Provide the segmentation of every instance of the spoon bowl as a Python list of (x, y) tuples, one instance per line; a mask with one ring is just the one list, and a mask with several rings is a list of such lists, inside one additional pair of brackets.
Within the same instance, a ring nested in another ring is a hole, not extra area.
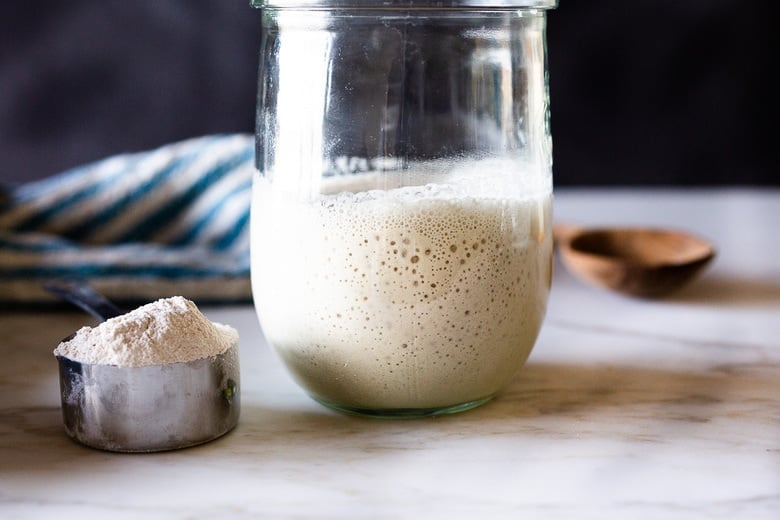
[(556, 242), (563, 263), (575, 276), (592, 285), (613, 290), (624, 294), (646, 298), (656, 298), (668, 295), (691, 281), (715, 256), (715, 249), (710, 243), (700, 238), (678, 230), (650, 228), (580, 228), (557, 224), (554, 230)]

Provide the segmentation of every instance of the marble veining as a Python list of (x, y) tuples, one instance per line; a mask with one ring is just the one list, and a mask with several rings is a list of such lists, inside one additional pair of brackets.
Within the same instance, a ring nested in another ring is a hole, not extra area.
[(341, 415), (317, 405), (298, 389), (264, 341), (251, 307), (204, 308), (210, 318), (237, 326), (241, 335), (243, 406), (238, 429), (213, 443), (180, 451), (145, 455), (112, 454), (83, 447), (65, 437), (60, 413), (56, 363), (50, 353), (57, 341), (91, 319), (74, 312), (1, 312), (0, 321), (0, 518), (422, 518), (777, 518), (780, 504), (780, 275), (777, 265), (780, 249), (772, 223), (780, 221), (780, 192), (735, 190), (693, 191), (569, 190), (556, 195), (556, 214), (562, 219), (584, 223), (630, 223), (673, 225), (706, 235), (717, 243), (720, 256), (702, 279), (665, 301), (634, 300), (583, 286), (557, 265), (547, 320), (530, 360), (501, 395), (483, 407), (455, 416), (421, 420), (374, 420)]

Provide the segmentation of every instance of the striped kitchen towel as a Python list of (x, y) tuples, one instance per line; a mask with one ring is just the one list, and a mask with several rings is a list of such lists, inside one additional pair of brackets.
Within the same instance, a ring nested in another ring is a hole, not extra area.
[(4, 190), (0, 204), (0, 303), (35, 303), (53, 300), (41, 288), (42, 282), (54, 278), (82, 278), (115, 301), (148, 301), (162, 297), (181, 295), (200, 302), (243, 302), (250, 298), (249, 267), (249, 214), (254, 151), (253, 136), (240, 134), (201, 137), (167, 145), (152, 151), (115, 156), (39, 181)]

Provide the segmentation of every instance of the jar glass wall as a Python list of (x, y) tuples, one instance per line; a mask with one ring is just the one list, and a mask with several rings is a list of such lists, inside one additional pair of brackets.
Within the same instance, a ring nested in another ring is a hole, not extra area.
[(551, 272), (551, 146), (545, 48), (545, 5), (530, 7), (371, 8), (264, 7), (257, 115), (257, 172), (252, 193), (252, 279), (255, 304), (265, 335), (301, 386), (321, 403), (350, 412), (388, 416), (424, 415), (457, 411), (485, 402), (503, 388), (529, 355), (545, 312)]

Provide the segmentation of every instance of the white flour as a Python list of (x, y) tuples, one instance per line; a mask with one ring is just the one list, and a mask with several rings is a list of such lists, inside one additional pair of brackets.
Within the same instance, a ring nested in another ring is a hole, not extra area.
[(104, 322), (95, 327), (82, 327), (71, 340), (61, 343), (54, 351), (55, 356), (62, 356), (81, 363), (134, 367), (183, 362), (219, 355), (238, 343), (238, 332), (230, 326), (212, 322), (201, 313), (193, 302), (179, 296), (156, 301)]

